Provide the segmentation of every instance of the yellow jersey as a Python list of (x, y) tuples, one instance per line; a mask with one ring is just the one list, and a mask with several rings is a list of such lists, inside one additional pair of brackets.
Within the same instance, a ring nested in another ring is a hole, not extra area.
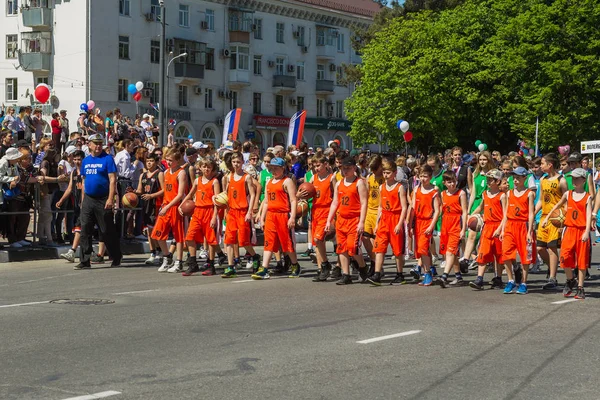
[(385, 181), (384, 177), (376, 178), (374, 174), (370, 174), (367, 178), (368, 188), (368, 211), (373, 211), (377, 212), (380, 204), (380, 187)]
[(560, 183), (561, 175), (557, 175), (557, 176), (553, 178), (549, 178), (545, 177), (541, 180), (540, 184), (541, 194), (541, 198), (542, 208), (541, 206), (542, 215), (547, 215), (551, 211), (555, 204), (559, 202), (562, 196), (560, 187)]

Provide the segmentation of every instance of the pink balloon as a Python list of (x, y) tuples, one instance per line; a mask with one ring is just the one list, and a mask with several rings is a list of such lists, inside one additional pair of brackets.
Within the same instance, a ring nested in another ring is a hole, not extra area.
[(46, 103), (48, 100), (50, 96), (50, 92), (47, 86), (42, 86), (40, 85), (35, 89), (34, 94), (35, 98), (41, 103)]
[(94, 109), (95, 105), (95, 102), (93, 100), (89, 100), (86, 104), (87, 104), (89, 110), (90, 110)]

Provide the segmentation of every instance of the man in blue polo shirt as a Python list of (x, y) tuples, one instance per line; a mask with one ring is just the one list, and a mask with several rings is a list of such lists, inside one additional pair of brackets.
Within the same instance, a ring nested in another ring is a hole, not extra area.
[(104, 140), (103, 136), (95, 133), (88, 138), (88, 146), (91, 154), (82, 161), (81, 170), (84, 185), (82, 205), (80, 214), (81, 228), (81, 252), (80, 263), (73, 269), (91, 269), (90, 260), (93, 251), (92, 242), (92, 234), (94, 225), (98, 225), (100, 236), (104, 238), (107, 249), (113, 259), (111, 267), (120, 266), (122, 255), (118, 236), (115, 229), (113, 212), (114, 198), (116, 193), (117, 171), (115, 163), (111, 155), (107, 154), (102, 147)]

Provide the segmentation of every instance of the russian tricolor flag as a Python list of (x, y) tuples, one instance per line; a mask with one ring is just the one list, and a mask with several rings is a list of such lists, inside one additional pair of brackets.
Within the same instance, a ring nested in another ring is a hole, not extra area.
[(305, 124), (306, 116), (306, 110), (302, 110), (295, 113), (291, 118), (289, 127), (288, 134), (287, 146), (294, 145), (298, 148), (302, 142), (303, 133)]
[(231, 133), (232, 137), (231, 142), (237, 139), (238, 130), (242, 112), (242, 108), (237, 108), (230, 111), (225, 118), (224, 122), (223, 137), (222, 143), (229, 141), (228, 137)]

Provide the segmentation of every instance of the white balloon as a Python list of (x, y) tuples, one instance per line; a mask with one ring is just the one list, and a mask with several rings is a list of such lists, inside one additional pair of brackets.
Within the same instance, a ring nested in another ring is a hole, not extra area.
[(143, 82), (139, 81), (135, 84), (135, 86), (138, 91), (141, 91), (144, 87)]
[(406, 133), (409, 129), (409, 123), (406, 121), (402, 121), (400, 125), (400, 128), (402, 132)]
[(479, 151), (483, 151), (485, 150), (485, 146), (483, 143), (478, 146)]

